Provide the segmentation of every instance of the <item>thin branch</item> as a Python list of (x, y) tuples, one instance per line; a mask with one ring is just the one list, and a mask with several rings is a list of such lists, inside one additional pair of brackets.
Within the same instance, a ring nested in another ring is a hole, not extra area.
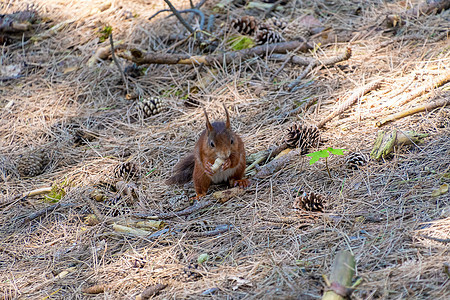
[(195, 30), (187, 23), (176, 9), (169, 0), (164, 0), (169, 7), (171, 11), (172, 11), (181, 23), (191, 34), (194, 34)]
[(377, 122), (376, 125), (379, 127), (389, 122), (397, 120), (410, 115), (425, 111), (430, 111), (436, 108), (445, 106), (450, 105), (450, 99), (442, 99), (437, 101), (436, 101), (419, 106), (408, 109), (395, 114), (389, 116), (382, 120)]
[(111, 53), (113, 60), (118, 68), (122, 78), (126, 86), (126, 90), (128, 94), (129, 90), (129, 89), (127, 80), (124, 73), (116, 56), (115, 57), (115, 52), (113, 39), (113, 35), (112, 32), (109, 36), (110, 43), (111, 47)]
[(296, 41), (292, 41), (288, 42), (285, 42), (273, 44), (267, 44), (247, 49), (220, 54), (201, 56), (192, 56), (188, 54), (175, 54), (143, 52), (137, 49), (131, 49), (131, 55), (123, 52), (119, 55), (126, 59), (130, 60), (139, 65), (146, 64), (191, 64), (198, 65), (202, 64), (209, 66), (217, 64), (219, 65), (228, 64), (234, 61), (246, 59), (255, 55), (261, 57), (275, 53), (285, 53), (293, 50), (297, 48), (301, 51), (306, 51), (313, 48), (309, 43)]

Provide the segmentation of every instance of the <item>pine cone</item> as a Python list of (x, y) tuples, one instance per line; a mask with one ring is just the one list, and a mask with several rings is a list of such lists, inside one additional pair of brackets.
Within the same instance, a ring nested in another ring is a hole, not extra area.
[(127, 179), (131, 179), (138, 176), (139, 174), (139, 170), (136, 164), (130, 161), (126, 162), (125, 162), (118, 165), (114, 168), (114, 176), (117, 178), (121, 178), (125, 180)]
[(259, 29), (261, 30), (265, 28), (268, 29), (277, 29), (282, 31), (283, 30), (288, 26), (288, 23), (285, 21), (281, 19), (275, 18), (277, 17), (273, 17), (269, 19), (268, 19), (263, 23), (265, 24), (260, 25)]
[(310, 126), (303, 124), (294, 123), (288, 130), (288, 132), (285, 137), (285, 142), (289, 148), (301, 148), (301, 154), (304, 154), (308, 153), (308, 149), (313, 147), (317, 147), (320, 141), (320, 136), (318, 128), (314, 126)]
[(34, 177), (39, 175), (43, 173), (45, 167), (49, 161), (46, 151), (42, 150), (33, 151), (19, 156), (20, 161), (18, 163), (17, 169), (21, 177)]
[(309, 194), (305, 192), (301, 192), (301, 195), (297, 197), (296, 198), (293, 205), (293, 208), (307, 211), (316, 212), (323, 212), (324, 204), (325, 200), (323, 195), (317, 194), (313, 193), (315, 192), (310, 192)]
[(162, 111), (163, 105), (161, 104), (163, 104), (161, 99), (157, 97), (152, 97), (145, 99), (141, 102), (139, 102), (139, 108), (143, 113), (145, 118), (155, 115)]
[(256, 36), (255, 41), (257, 45), (277, 43), (285, 41), (281, 34), (278, 32), (274, 30), (264, 28), (260, 30), (259, 30), (257, 35)]
[(254, 17), (250, 16), (242, 16), (244, 17), (233, 19), (231, 22), (230, 27), (235, 29), (237, 31), (242, 34), (248, 35), (252, 35), (257, 29), (257, 23)]
[(350, 152), (346, 157), (346, 163), (347, 167), (354, 170), (358, 170), (361, 166), (365, 165), (368, 161), (368, 156), (360, 152)]

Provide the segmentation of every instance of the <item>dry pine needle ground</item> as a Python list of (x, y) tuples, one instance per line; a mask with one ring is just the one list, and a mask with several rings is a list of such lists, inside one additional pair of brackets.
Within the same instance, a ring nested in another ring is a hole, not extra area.
[[(115, 40), (122, 40), (127, 47), (164, 52), (174, 44), (169, 37), (185, 30), (175, 18), (165, 12), (148, 22), (148, 17), (166, 7), (164, 1), (36, 1), (30, 1), (44, 20), (36, 35), (57, 24), (65, 24), (44, 38), (17, 48), (4, 45), (1, 52), (2, 72), (7, 65), (21, 70), (22, 77), (0, 82), (0, 225), (0, 299), (133, 299), (148, 287), (160, 283), (168, 285), (155, 297), (190, 299), (213, 297), (220, 299), (318, 299), (322, 293), (321, 274), (328, 274), (334, 254), (341, 249), (352, 249), (357, 261), (357, 274), (366, 280), (352, 296), (356, 299), (446, 299), (450, 297), (448, 262), (450, 230), (449, 193), (432, 198), (432, 192), (450, 180), (450, 108), (441, 108), (407, 117), (387, 125), (383, 129), (411, 130), (429, 134), (424, 143), (400, 148), (392, 157), (352, 170), (345, 168), (345, 158), (333, 156), (328, 159), (331, 180), (322, 161), (309, 167), (307, 157), (301, 157), (270, 177), (255, 181), (245, 194), (189, 215), (165, 221), (172, 232), (156, 238), (138, 237), (115, 232), (109, 222), (94, 221), (88, 225), (84, 220), (92, 212), (107, 220), (136, 212), (169, 212), (187, 207), (194, 187), (168, 187), (163, 184), (177, 161), (192, 148), (205, 123), (201, 106), (207, 107), (211, 119), (223, 119), (222, 102), (229, 108), (233, 127), (244, 139), (247, 153), (254, 153), (281, 142), (280, 137), (294, 121), (317, 123), (331, 112), (355, 89), (373, 80), (384, 79), (381, 87), (363, 97), (339, 117), (333, 118), (321, 131), (325, 146), (369, 153), (377, 135), (376, 120), (386, 114), (402, 108), (387, 109), (399, 90), (410, 91), (448, 71), (450, 63), (448, 39), (449, 10), (409, 21), (399, 29), (377, 28), (382, 15), (404, 12), (406, 3), (365, 1), (357, 5), (351, 1), (291, 1), (274, 12), (275, 16), (289, 20), (313, 14), (325, 27), (350, 31), (355, 38), (350, 43), (336, 43), (302, 55), (323, 59), (335, 56), (352, 47), (352, 57), (338, 66), (314, 69), (293, 93), (284, 91), (281, 85), (292, 82), (304, 69), (288, 63), (281, 71), (281, 63), (264, 58), (256, 58), (216, 68), (175, 65), (149, 65), (139, 77), (129, 77), (129, 84), (143, 97), (164, 96), (164, 109), (158, 114), (144, 119), (136, 100), (127, 100), (125, 87), (120, 74), (111, 59), (86, 65), (97, 49), (108, 44), (99, 42), (98, 32), (106, 25), (112, 26)], [(325, 213), (306, 217), (291, 207), (299, 191), (313, 191), (326, 197)], [(39, 197), (13, 198), (25, 192), (56, 184), (70, 183), (60, 204), (37, 215), (32, 215), (54, 204)], [(46, 156), (39, 167), (42, 175), (21, 177), (13, 167), (31, 151), (44, 151)], [(238, 5), (219, 14), (216, 27), (246, 13), (261, 15), (261, 11), (246, 11)], [(109, 186), (131, 169), (135, 186), (124, 195)], [(449, 97), (448, 84), (413, 101), (409, 105)], [(0, 3), (2, 15), (26, 8), (22, 2)], [(171, 49), (177, 53), (199, 51), (190, 40)], [(82, 290), (98, 284), (103, 294), (84, 295)], [(229, 224), (231, 230), (212, 236), (200, 234), (219, 229)], [(306, 101), (312, 104), (307, 110), (287, 114)], [(104, 198), (88, 201), (94, 190), (103, 190)], [(201, 9), (210, 14), (217, 1), (208, 1)], [(209, 261), (199, 266), (197, 260), (201, 253), (209, 254)], [(177, 8), (189, 8), (189, 1), (173, 0)], [(275, 223), (269, 220), (292, 218), (298, 222)], [(117, 166), (127, 162), (133, 163), (117, 174)], [(124, 67), (132, 67), (128, 61), (119, 60)], [(210, 192), (226, 188), (216, 185)], [(412, 34), (416, 39), (401, 39)], [(273, 84), (269, 80), (278, 71)]]

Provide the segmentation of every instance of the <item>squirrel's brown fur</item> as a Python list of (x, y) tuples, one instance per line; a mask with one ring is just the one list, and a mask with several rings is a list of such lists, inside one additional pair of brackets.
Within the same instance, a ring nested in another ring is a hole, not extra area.
[[(228, 112), (224, 106), (226, 114), (226, 122), (215, 122), (211, 124), (205, 110), (206, 124), (206, 128), (201, 134), (195, 146), (194, 151), (182, 159), (174, 168), (174, 175), (165, 182), (168, 184), (183, 184), (188, 182), (193, 179), (198, 199), (205, 195), (211, 183), (218, 183), (223, 181), (227, 181), (232, 185), (243, 187), (247, 187), (250, 182), (246, 179), (242, 179), (244, 175), (246, 165), (244, 144), (241, 138), (231, 130), (230, 121)], [(220, 169), (214, 172), (212, 166), (217, 158), (221, 158), (224, 162)]]

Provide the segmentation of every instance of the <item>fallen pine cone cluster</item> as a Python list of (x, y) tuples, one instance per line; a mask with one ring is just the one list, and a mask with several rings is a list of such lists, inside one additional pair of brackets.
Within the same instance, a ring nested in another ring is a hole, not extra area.
[(230, 24), (230, 27), (239, 33), (245, 35), (255, 35), (255, 40), (256, 44), (260, 45), (265, 44), (277, 43), (285, 41), (282, 35), (278, 30), (282, 30), (287, 27), (287, 22), (278, 19), (274, 17), (262, 23), (258, 23), (256, 19), (252, 16), (245, 16), (233, 19)]

